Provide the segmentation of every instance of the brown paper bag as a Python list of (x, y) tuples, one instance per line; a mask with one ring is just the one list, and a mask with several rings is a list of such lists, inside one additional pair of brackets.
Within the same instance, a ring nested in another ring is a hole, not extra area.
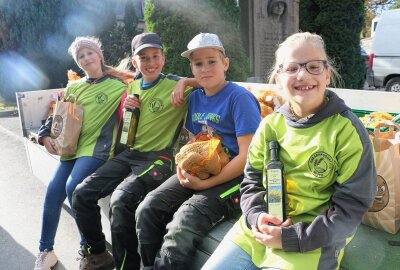
[(58, 155), (67, 157), (75, 155), (82, 125), (83, 115), (83, 110), (82, 106), (76, 104), (68, 101), (57, 101), (54, 113), (53, 121), (51, 129), (51, 137), (54, 139)]
[[(386, 231), (393, 234), (396, 234), (400, 227), (400, 132), (395, 133), (395, 129), (400, 130), (398, 125), (389, 121), (387, 122), (382, 122), (377, 126), (375, 128), (373, 141), (375, 156), (375, 160), (377, 172), (377, 193), (372, 206), (363, 218), (363, 223), (378, 229)], [(389, 132), (383, 132), (380, 131), (380, 127), (389, 127)]]

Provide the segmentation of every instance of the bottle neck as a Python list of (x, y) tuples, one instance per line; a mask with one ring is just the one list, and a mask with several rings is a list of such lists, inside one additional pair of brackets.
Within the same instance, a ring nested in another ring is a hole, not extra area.
[(270, 157), (271, 161), (278, 161), (278, 153), (276, 148), (271, 148), (270, 151)]

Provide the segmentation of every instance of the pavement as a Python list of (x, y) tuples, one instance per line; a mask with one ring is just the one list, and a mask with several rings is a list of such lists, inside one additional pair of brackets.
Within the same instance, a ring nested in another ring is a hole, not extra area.
[[(18, 117), (0, 117), (0, 226), (0, 270), (26, 270), (33, 269), (38, 249), (41, 226), (41, 217), (42, 209), (46, 188), (45, 184), (31, 174), (24, 145), (22, 134)], [(56, 266), (52, 270), (74, 270), (79, 268), (79, 262), (75, 259), (79, 257), (77, 252), (79, 248), (79, 235), (74, 220), (64, 208), (62, 211), (54, 248), (59, 260)]]

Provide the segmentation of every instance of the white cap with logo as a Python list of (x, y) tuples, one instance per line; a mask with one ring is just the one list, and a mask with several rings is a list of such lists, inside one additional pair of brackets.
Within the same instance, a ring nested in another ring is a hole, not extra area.
[(225, 56), (225, 51), (222, 43), (219, 38), (216, 34), (208, 33), (201, 33), (197, 35), (188, 43), (187, 48), (189, 49), (180, 55), (189, 59), (192, 52), (198, 49), (207, 48), (214, 48), (220, 50)]

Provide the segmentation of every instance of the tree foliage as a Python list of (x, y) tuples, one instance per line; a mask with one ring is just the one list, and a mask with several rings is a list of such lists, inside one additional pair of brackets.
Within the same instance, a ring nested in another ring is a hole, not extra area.
[(364, 20), (364, 5), (363, 0), (344, 0), (340, 1), (318, 0), (302, 0), (300, 3), (300, 30), (313, 32), (321, 35), (326, 43), (327, 52), (334, 62), (343, 80), (345, 88), (362, 89), (364, 82), (364, 75), (365, 69), (363, 61), (360, 54), (360, 34)]
[(209, 32), (217, 34), (224, 44), (227, 56), (230, 58), (230, 67), (227, 73), (227, 80), (243, 81), (247, 78), (249, 70), (248, 63), (248, 58), (245, 53), (240, 37), (239, 24), (239, 17), (240, 12), (236, 0), (193, 0), (189, 1), (183, 0), (147, 0), (145, 8), (145, 19), (147, 31), (156, 33), (160, 35), (162, 39), (166, 56), (166, 64), (163, 72), (177, 74), (183, 76), (190, 76), (191, 72), (187, 60), (179, 55), (186, 50), (187, 43), (196, 35), (201, 32)]
[[(132, 37), (127, 35), (127, 29), (115, 27), (114, 0), (99, 1), (95, 0), (71, 0), (67, 1), (59, 0), (1, 0), (0, 5), (0, 96), (7, 100), (15, 100), (15, 91), (28, 91), (32, 90), (65, 87), (67, 81), (66, 70), (72, 68), (79, 70), (67, 52), (68, 47), (76, 36), (91, 35), (103, 37), (106, 63), (115, 65), (127, 48), (129, 53), (130, 41)], [(134, 28), (135, 24), (129, 24)]]
[(375, 14), (375, 15), (379, 13), (379, 9), (380, 10), (384, 9), (392, 5), (397, 2), (399, 1), (397, 0), (364, 0), (364, 4), (366, 11), (370, 12)]
[(400, 0), (396, 0), (389, 8), (390, 9), (399, 9), (400, 7)]
[(57, 50), (63, 48), (61, 43), (65, 40), (66, 32), (59, 28), (62, 23), (62, 18), (69, 9), (69, 3), (64, 3), (61, 1), (37, 1), (7, 0), (2, 2), (2, 7), (0, 10), (1, 26), (0, 61), (0, 95), (7, 100), (15, 100), (15, 91), (27, 91), (40, 88), (46, 88), (50, 85), (50, 78), (56, 75), (56, 70), (60, 68), (59, 61), (65, 59), (65, 53), (59, 54)]
[(104, 51), (105, 62), (110, 65), (116, 66), (125, 58), (129, 57), (131, 54), (131, 41), (133, 37), (137, 34), (136, 28), (138, 21), (138, 19), (135, 14), (134, 6), (132, 1), (127, 1), (125, 8), (124, 25), (118, 25), (114, 16), (111, 27), (106, 27), (107, 30), (103, 31), (100, 36), (103, 45)]
[(391, 9), (396, 6), (396, 2), (400, 7), (400, 0), (364, 0), (365, 22), (365, 23), (362, 30), (362, 36), (365, 37), (370, 37), (372, 20), (382, 12), (380, 11), (387, 9), (387, 8), (391, 8)]

